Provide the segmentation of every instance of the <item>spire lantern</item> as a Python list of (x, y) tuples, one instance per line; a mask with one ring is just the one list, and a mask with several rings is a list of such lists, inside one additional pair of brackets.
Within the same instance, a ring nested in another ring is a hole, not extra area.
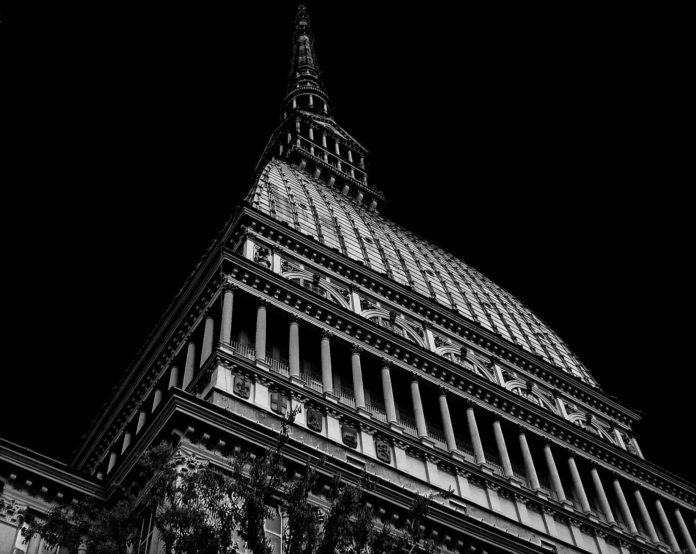
[(283, 103), (283, 109), (284, 113), (295, 110), (300, 109), (315, 113), (328, 115), (331, 109), (329, 99), (322, 83), (315, 50), (309, 15), (305, 4), (299, 4), (295, 21), (295, 27), (293, 39), (293, 52), (289, 80), (288, 91)]
[(321, 78), (308, 11), (305, 4), (300, 3), (297, 10), (293, 36), (293, 48), (287, 93), (282, 103), (280, 124), (274, 131), (256, 168), (257, 175), (272, 158), (285, 159), (296, 165), (313, 178), (323, 180), (327, 186), (336, 187), (348, 196), (374, 210), (384, 201), (382, 192), (368, 186), (368, 174), (366, 165), (367, 149), (335, 122), (333, 108)]

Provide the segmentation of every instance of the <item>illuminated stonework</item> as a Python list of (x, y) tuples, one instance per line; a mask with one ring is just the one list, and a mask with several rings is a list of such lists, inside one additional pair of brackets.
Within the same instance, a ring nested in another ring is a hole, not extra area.
[[(419, 492), (455, 491), (451, 498), (433, 503), (428, 531), (443, 553), (578, 553), (615, 554), (696, 551), (693, 541), (696, 492), (691, 484), (645, 460), (631, 429), (641, 415), (606, 394), (562, 340), (523, 304), (468, 265), (380, 215), (383, 194), (370, 185), (366, 149), (334, 120), (332, 104), (321, 82), (307, 11), (301, 7), (296, 18), (291, 78), (280, 121), (260, 159), (256, 176), (245, 202), (193, 272), (67, 466), (0, 440), (0, 551), (36, 553), (40, 545), (18, 543), (18, 509), (41, 514), (54, 499), (86, 495), (107, 500), (117, 485), (130, 483), (136, 458), (150, 445), (176, 435), (186, 456), (222, 463), (236, 449), (257, 450), (272, 443), (283, 413), (301, 407), (287, 446), (289, 460), (315, 460), (326, 457), (325, 470), (355, 481), (365, 471), (376, 479), (369, 500), (382, 523), (403, 520), (408, 498)], [(161, 553), (157, 532), (145, 515), (138, 552)], [(275, 545), (282, 543), (280, 519), (267, 526)]]

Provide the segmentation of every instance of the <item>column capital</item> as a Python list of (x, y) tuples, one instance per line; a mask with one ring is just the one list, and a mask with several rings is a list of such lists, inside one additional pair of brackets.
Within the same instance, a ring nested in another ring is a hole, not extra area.
[(390, 359), (383, 357), (382, 357), (380, 361), (383, 368), (391, 369), (391, 368), (393, 365), (392, 361)]
[(268, 306), (269, 303), (267, 299), (264, 297), (259, 296), (258, 298), (257, 296), (257, 305), (260, 307), (264, 307)]
[(410, 372), (411, 381), (412, 383), (415, 382), (419, 384), (421, 380), (420, 376), (415, 372), (411, 371), (413, 372)]
[(223, 275), (221, 286), (222, 291), (235, 291), (239, 288), (230, 275)]
[(464, 400), (468, 410), (469, 408), (473, 410), (477, 405), (473, 400), (469, 398), (465, 398)]
[(362, 346), (358, 344), (352, 344), (351, 347), (351, 353), (360, 355), (364, 350)]
[(299, 314), (292, 312), (290, 315), (290, 320), (291, 324), (298, 324), (300, 320)]
[(324, 339), (330, 339), (334, 337), (335, 336), (334, 333), (327, 329), (321, 329), (321, 338)]
[(448, 390), (445, 386), (441, 385), (438, 386), (438, 391), (440, 395), (441, 396), (445, 396), (445, 398), (448, 394)]

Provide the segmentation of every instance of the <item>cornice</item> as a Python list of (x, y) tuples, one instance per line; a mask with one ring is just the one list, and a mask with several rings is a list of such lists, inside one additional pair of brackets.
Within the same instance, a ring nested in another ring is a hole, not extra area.
[(335, 334), (341, 333), (347, 340), (362, 342), (371, 353), (379, 358), (386, 355), (397, 361), (404, 370), (411, 371), (413, 367), (423, 372), (423, 377), (437, 387), (445, 383), (453, 391), (475, 397), (492, 411), (507, 415), (543, 437), (550, 436), (563, 442), (565, 446), (583, 457), (593, 456), (605, 463), (608, 470), (621, 469), (629, 479), (639, 479), (642, 484), (657, 487), (662, 494), (685, 495), (690, 499), (676, 497), (674, 501), (695, 504), (696, 494), (692, 485), (666, 472), (651, 462), (637, 457), (589, 433), (571, 422), (522, 399), (503, 387), (484, 379), (454, 363), (414, 344), (351, 311), (346, 310), (274, 273), (265, 270), (247, 259), (226, 251), (222, 269), (239, 279), (240, 289), (257, 296), (262, 293), (268, 296), (270, 302), (278, 307), (301, 312), (307, 321), (328, 325)]
[[(195, 322), (203, 317), (207, 304), (220, 294), (214, 282), (218, 275), (220, 250), (211, 246), (188, 281), (181, 289), (151, 335), (146, 346), (142, 350), (109, 400), (105, 401), (100, 414), (91, 424), (88, 432), (73, 455), (69, 465), (81, 470), (89, 460), (94, 458), (95, 451), (107, 435), (120, 432), (119, 422), (130, 417), (137, 408), (143, 396), (166, 367), (166, 362), (179, 347), (187, 332)], [(210, 289), (210, 298), (201, 303), (205, 292)], [(152, 371), (153, 366), (157, 367), (156, 372)]]
[[(267, 448), (275, 445), (275, 433), (257, 422), (178, 389), (173, 389), (163, 408), (140, 438), (139, 442), (112, 474), (108, 487), (109, 491), (114, 491), (128, 479), (140, 454), (157, 440), (172, 436), (174, 430), (178, 436), (206, 444), (206, 448), (212, 451), (218, 451), (223, 458), (237, 446), (240, 439), (257, 448)], [(534, 546), (519, 542), (513, 536), (501, 534), (494, 526), (482, 525), (472, 518), (464, 517), (454, 509), (433, 502), (429, 519), (466, 535), (506, 548), (511, 552), (538, 552)], [(476, 475), (479, 469), (448, 460), (443, 465), (454, 468), (458, 472), (484, 485), (498, 490), (505, 489), (507, 493), (541, 510), (551, 510), (564, 516), (562, 509), (538, 497), (532, 492), (513, 487), (501, 478), (485, 474)], [(404, 509), (408, 508), (413, 494), (396, 483), (379, 480), (373, 494), (383, 501)], [(320, 453), (303, 441), (293, 439), (292, 430), (284, 454), (289, 462), (301, 466), (324, 458)], [(574, 513), (569, 515), (593, 534), (601, 533), (631, 545), (638, 550), (644, 550), (645, 546), (633, 538), (619, 533), (603, 524), (590, 520), (584, 514)], [(341, 474), (349, 481), (359, 482), (360, 468), (338, 458), (327, 457), (320, 470), (328, 475)], [(422, 446), (414, 439), (413, 451), (422, 451)], [(282, 383), (282, 388), (296, 388), (295, 383)], [(220, 435), (234, 437), (234, 441), (221, 439)], [(380, 429), (380, 434), (387, 437), (388, 431)], [(469, 503), (465, 498), (457, 501)]]
[(104, 489), (100, 483), (90, 478), (80, 475), (73, 471), (64, 464), (35, 452), (0, 438), (0, 462), (6, 463), (12, 467), (32, 475), (46, 482), (46, 487), (55, 491), (56, 486), (68, 489), (72, 492), (89, 496), (98, 499), (104, 499)]
[(634, 421), (640, 421), (642, 413), (619, 402), (527, 351), (466, 319), (458, 313), (427, 298), (331, 248), (325, 246), (250, 206), (245, 206), (240, 215), (240, 224), (247, 225), (257, 232), (287, 249), (309, 259), (330, 271), (340, 274), (345, 278), (404, 307), (434, 323), (458, 334), (513, 364), (518, 365), (553, 386), (570, 394), (612, 417)]

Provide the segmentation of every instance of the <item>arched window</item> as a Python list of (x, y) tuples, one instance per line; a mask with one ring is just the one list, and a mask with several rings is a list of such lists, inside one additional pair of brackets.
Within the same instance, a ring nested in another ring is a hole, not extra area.
[(347, 288), (339, 284), (330, 282), (317, 274), (312, 274), (308, 272), (291, 268), (290, 271), (281, 272), (281, 275), (309, 290), (331, 301), (350, 310), (350, 293)]
[(426, 345), (424, 336), (419, 335), (413, 327), (406, 321), (402, 317), (398, 317), (396, 313), (377, 308), (363, 310), (361, 315), (383, 327), (425, 348)]

